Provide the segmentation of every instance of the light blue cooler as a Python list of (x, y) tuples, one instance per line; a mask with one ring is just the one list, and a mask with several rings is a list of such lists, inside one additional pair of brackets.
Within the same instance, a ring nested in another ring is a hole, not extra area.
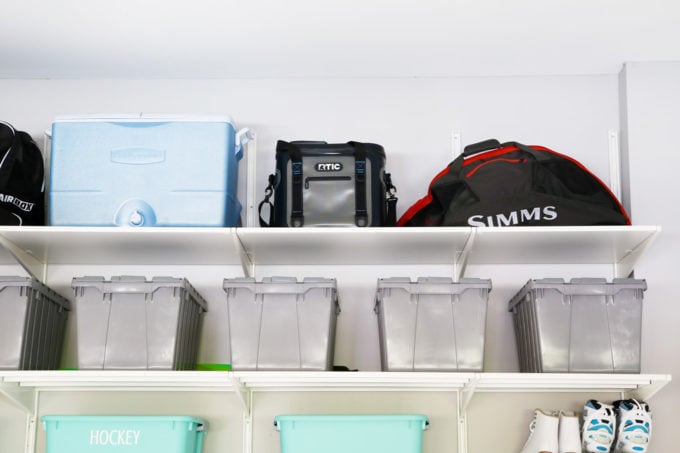
[(66, 415), (46, 415), (41, 418), (46, 434), (46, 453), (90, 453), (107, 452), (128, 453), (201, 453), (203, 441), (206, 432), (203, 420), (187, 416), (88, 416)]
[(58, 116), (52, 124), (48, 208), (50, 225), (69, 226), (152, 226), (233, 227), (239, 224), (241, 205), (237, 197), (238, 164), (250, 135), (246, 128), (236, 132), (230, 117), (159, 115), (131, 115), (89, 116)]
[(428, 420), (425, 415), (412, 414), (398, 415), (384, 414), (386, 415), (280, 415), (275, 417), (275, 426), (280, 432), (281, 453), (338, 453), (403, 453), (422, 453), (423, 431), (427, 428)]

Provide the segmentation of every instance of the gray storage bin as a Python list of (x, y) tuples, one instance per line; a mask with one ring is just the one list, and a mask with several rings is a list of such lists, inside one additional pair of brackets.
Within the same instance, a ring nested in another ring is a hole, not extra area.
[(408, 278), (393, 277), (378, 280), (375, 308), (378, 319), (382, 371), (481, 371), (483, 367), (484, 343), (488, 294), (491, 289), (491, 281), (486, 279), (464, 279), (456, 283), (450, 278), (422, 277), (413, 282)]
[(268, 277), (259, 282), (252, 278), (240, 278), (224, 279), (223, 286), (228, 301), (229, 331), (232, 370), (309, 370), (326, 371), (332, 369), (337, 315), (340, 311), (337, 297), (336, 280), (323, 278), (305, 278), (299, 283), (295, 277)]
[(512, 313), (521, 372), (581, 372), (640, 373), (641, 323), (643, 293), (647, 288), (645, 280), (635, 279), (615, 279), (609, 284), (606, 279), (572, 279), (568, 284), (562, 279), (541, 279), (531, 280), (509, 301), (509, 309)]
[(78, 369), (131, 369), (190, 370), (195, 368), (203, 316), (207, 309), (207, 303), (185, 278), (153, 277), (149, 282), (142, 276), (116, 276), (107, 281), (102, 277), (86, 277), (74, 278), (72, 283), (75, 293), (74, 315), (76, 319)]
[(0, 369), (25, 370), (55, 369), (59, 367), (67, 318), (70, 307), (69, 301), (32, 277), (0, 276), (0, 357)]

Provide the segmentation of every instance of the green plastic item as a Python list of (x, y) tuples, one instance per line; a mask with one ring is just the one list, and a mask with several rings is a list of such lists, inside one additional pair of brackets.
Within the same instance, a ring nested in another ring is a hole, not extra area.
[(196, 365), (196, 371), (231, 371), (231, 364), (207, 363), (201, 363)]

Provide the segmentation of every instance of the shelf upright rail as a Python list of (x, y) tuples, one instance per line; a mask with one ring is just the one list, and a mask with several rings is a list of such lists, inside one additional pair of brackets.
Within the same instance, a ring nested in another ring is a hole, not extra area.
[(25, 433), (25, 453), (35, 453), (36, 448), (35, 443), (37, 432), (37, 418), (39, 403), (39, 390), (30, 388), (22, 388), (21, 383), (11, 382), (5, 382), (4, 376), (0, 376), (0, 392), (11, 405), (24, 413), (26, 419), (25, 424), (26, 428)]

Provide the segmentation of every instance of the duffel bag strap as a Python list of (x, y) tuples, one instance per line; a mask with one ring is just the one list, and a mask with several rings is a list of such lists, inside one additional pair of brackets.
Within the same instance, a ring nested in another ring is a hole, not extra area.
[(15, 160), (21, 157), (22, 151), (22, 146), (21, 139), (18, 132), (8, 123), (2, 121), (0, 124), (0, 133), (1, 137), (0, 144), (4, 149), (0, 149), (1, 154), (0, 157), (0, 189), (4, 191), (13, 169)]
[(360, 227), (364, 227), (368, 226), (368, 218), (366, 196), (366, 151), (362, 143), (356, 142), (348, 142), (354, 148), (355, 166), (355, 224)]
[[(271, 202), (270, 199), (273, 194), (274, 189), (275, 175), (270, 173), (268, 180), (268, 185), (265, 190), (265, 196), (263, 200), (259, 203), (258, 207), (259, 219), (259, 223), (261, 227), (270, 227), (273, 225), (274, 215), (274, 206)], [(265, 221), (262, 215), (262, 211), (265, 204), (269, 206), (270, 213), (269, 214), (269, 222)]]

